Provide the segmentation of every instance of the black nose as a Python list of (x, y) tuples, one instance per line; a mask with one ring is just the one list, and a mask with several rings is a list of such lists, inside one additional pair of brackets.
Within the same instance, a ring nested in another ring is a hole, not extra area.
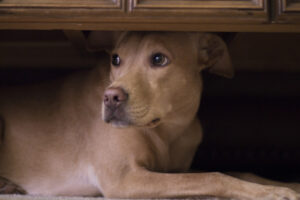
[(118, 88), (110, 88), (106, 89), (105, 93), (104, 94), (104, 102), (105, 106), (106, 106), (113, 109), (118, 107), (126, 102), (128, 98), (128, 94), (121, 88), (117, 87)]

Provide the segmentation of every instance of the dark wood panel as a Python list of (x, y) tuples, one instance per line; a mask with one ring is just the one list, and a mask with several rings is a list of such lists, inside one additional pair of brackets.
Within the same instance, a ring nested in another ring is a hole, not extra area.
[(113, 22), (109, 21), (107, 22), (103, 21), (99, 22), (58, 22), (54, 23), (50, 22), (4, 22), (0, 20), (0, 30), (14, 30), (18, 29), (21, 30), (54, 30), (52, 29), (61, 30), (92, 30), (115, 31), (181, 31), (189, 31), (212, 32), (295, 32), (300, 33), (300, 26), (296, 24), (249, 24), (245, 23), (235, 24), (223, 24), (195, 23), (197, 22), (191, 23), (177, 22), (175, 21), (167, 23), (165, 22), (150, 22), (146, 20), (143, 23), (142, 21), (138, 22)]
[(285, 11), (293, 11), (300, 12), (300, 0), (282, 0), (282, 9)]
[(78, 0), (67, 3), (62, 0), (47, 0), (43, 1), (35, 0), (2, 0), (0, 3), (0, 29), (62, 29), (61, 27), (65, 27), (64, 29), (71, 29), (76, 30), (80, 29), (105, 30), (174, 30), (173, 26), (178, 28), (175, 29), (187, 30), (185, 26), (189, 26), (188, 30), (200, 30), (199, 25), (205, 27), (204, 25), (211, 24), (215, 26), (227, 24), (226, 31), (228, 31), (229, 26), (233, 24), (247, 25), (258, 24), (264, 24), (268, 22), (268, 17), (267, 10), (268, 6), (266, 0), (225, 0), (213, 1), (196, 0), (192, 1), (174, 0), (164, 0), (160, 1), (154, 0)]
[(219, 1), (213, 0), (196, 0), (192, 1), (190, 0), (186, 1), (178, 0), (129, 0), (129, 8), (130, 14), (134, 16), (138, 16), (142, 18), (151, 17), (160, 17), (160, 20), (165, 21), (169, 18), (176, 17), (180, 17), (179, 20), (184, 18), (187, 23), (195, 22), (202, 23), (246, 23), (262, 23), (268, 21), (267, 8), (267, 1), (263, 0), (223, 0)]
[(114, 20), (114, 17), (119, 16), (123, 16), (125, 12), (125, 0), (77, 0), (69, 2), (62, 0), (46, 0), (42, 1), (36, 0), (0, 0), (0, 24), (5, 23), (16, 23), (20, 24), (24, 22), (35, 24), (34, 23), (40, 22), (48, 24), (53, 24), (77, 22), (79, 23), (95, 21), (105, 21)]
[(30, 8), (35, 7), (41, 8), (42, 7), (49, 8), (56, 7), (63, 8), (61, 7), (72, 8), (120, 8), (121, 2), (121, 0), (76, 0), (67, 2), (63, 0), (42, 0), (44, 1), (36, 0), (1, 0), (0, 4), (0, 8), (3, 7), (25, 8), (30, 7)]
[(300, 24), (300, 0), (277, 0), (276, 15), (275, 21), (279, 23), (289, 23)]
[(179, 9), (186, 8), (199, 9), (207, 8), (218, 9), (222, 8), (239, 9), (263, 9), (264, 7), (264, 0), (217, 0), (192, 0), (194, 1), (189, 0), (185, 1), (179, 0), (159, 0), (161, 1), (153, 0), (131, 0), (132, 6), (134, 8), (181, 8)]

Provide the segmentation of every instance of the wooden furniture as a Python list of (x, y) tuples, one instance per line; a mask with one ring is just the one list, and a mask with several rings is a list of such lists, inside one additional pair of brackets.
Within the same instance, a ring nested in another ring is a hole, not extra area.
[(300, 0), (279, 0), (277, 1), (276, 12), (276, 21), (279, 23), (296, 23), (300, 24)]
[(253, 32), (300, 32), (300, 0), (77, 0), (69, 2), (62, 0), (0, 0), (0, 29), (59, 29), (82, 30), (161, 30), (194, 31)]

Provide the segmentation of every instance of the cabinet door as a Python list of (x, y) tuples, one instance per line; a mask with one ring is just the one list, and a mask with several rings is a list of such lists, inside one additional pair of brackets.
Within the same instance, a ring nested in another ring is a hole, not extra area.
[(49, 8), (64, 8), (62, 7), (71, 8), (118, 8), (120, 4), (120, 0), (74, 0), (70, 2), (63, 0), (42, 0), (44, 1), (38, 0), (1, 0), (0, 3), (0, 7), (11, 7), (20, 8), (33, 7), (37, 7), (42, 8), (40, 7)]
[(276, 22), (283, 23), (294, 23), (299, 24), (300, 22), (300, 0), (278, 0), (277, 3)]
[[(70, 1), (66, 0), (0, 0), (0, 22), (13, 23), (37, 23), (41, 22), (58, 23), (63, 22), (74, 23), (80, 23), (84, 22), (105, 21), (112, 18), (124, 15), (125, 11), (125, 0), (74, 0)], [(62, 29), (64, 26), (62, 24)]]
[[(130, 4), (129, 6), (131, 14), (134, 16), (136, 15), (138, 16), (145, 15), (145, 17), (154, 19), (159, 16), (163, 16), (163, 21), (167, 20), (171, 21), (173, 20), (178, 22), (178, 20), (186, 23), (193, 22), (223, 23), (242, 22), (240, 23), (248, 22), (259, 23), (268, 21), (267, 12), (267, 0), (129, 0)], [(177, 18), (179, 16), (182, 18)]]

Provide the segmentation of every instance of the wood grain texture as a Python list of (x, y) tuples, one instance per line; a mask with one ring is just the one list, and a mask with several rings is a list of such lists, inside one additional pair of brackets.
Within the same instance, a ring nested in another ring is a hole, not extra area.
[(271, 1), (265, 0), (191, 0), (184, 1), (180, 0), (78, 0), (68, 3), (62, 0), (47, 0), (43, 1), (35, 0), (2, 0), (0, 3), (0, 29), (23, 29), (46, 30), (60, 29), (77, 30), (112, 30), (159, 31), (191, 31), (244, 32), (300, 32), (300, 0), (277, 0), (276, 19), (270, 23), (269, 16), (273, 10), (269, 10)]
[[(190, 30), (195, 30), (194, 25), (205, 24), (263, 24), (268, 23), (267, 0), (214, 0), (210, 1), (198, 0), (191, 1), (175, 0), (164, 0), (160, 1), (152, 0), (80, 0), (72, 1), (72, 3), (68, 4), (61, 0), (56, 0), (52, 1), (48, 0), (43, 1), (35, 0), (2, 0), (0, 3), (0, 25), (1, 29), (23, 29), (27, 26), (27, 29), (60, 29), (63, 25), (76, 31), (80, 27), (86, 27), (90, 29), (107, 30), (126, 30), (134, 24), (133, 30), (144, 30), (146, 25), (146, 29), (154, 30), (161, 29), (157, 27), (168, 27), (167, 30), (173, 30), (173, 25), (180, 26), (182, 24), (187, 24), (191, 27)], [(180, 28), (185, 30), (185, 27)]]
[(275, 13), (276, 19), (275, 17), (275, 22), (280, 23), (287, 23), (300, 24), (300, 0), (277, 0), (276, 11), (276, 15)]
[(141, 8), (137, 7), (130, 11), (131, 22), (148, 21), (164, 23), (173, 23), (198, 24), (264, 24), (268, 22), (267, 13), (261, 10), (252, 10), (230, 9), (189, 9), (185, 8), (181, 9), (153, 8)]
[(225, 8), (238, 9), (236, 8), (253, 9), (263, 9), (265, 4), (264, 0), (221, 0), (223, 1), (217, 0), (201, 0), (193, 1), (189, 0), (185, 1), (179, 0), (159, 0), (161, 1), (153, 0), (130, 0), (131, 4), (133, 8), (181, 8), (179, 9), (186, 8), (194, 8), (192, 9), (199, 8), (197, 9), (209, 8), (216, 9)]
[(158, 1), (154, 0), (128, 0), (128, 10), (131, 16), (137, 16), (141, 19), (152, 17), (153, 19), (158, 18), (163, 21), (168, 20), (175, 19), (178, 21), (185, 21), (185, 23), (189, 23), (193, 22), (198, 23), (245, 23), (265, 23), (268, 21), (267, 12), (267, 1), (263, 0), (235, 0), (237, 1), (227, 0), (219, 1), (213, 0), (209, 1), (205, 0), (188, 1), (176, 0), (162, 0)]
[(71, 8), (120, 8), (121, 2), (123, 0), (76, 0), (67, 2), (62, 0), (42, 0), (44, 1), (36, 0), (1, 0), (0, 7), (5, 7), (26, 8), (34, 7), (41, 8), (48, 8), (57, 7), (62, 8), (60, 7)]
[(252, 24), (209, 24), (187, 23), (142, 23), (144, 22), (136, 23), (120, 23), (122, 22), (116, 23), (106, 22), (100, 23), (78, 23), (74, 22), (62, 23), (55, 23), (47, 22), (49, 23), (33, 22), (24, 22), (20, 23), (16, 22), (11, 22), (7, 23), (0, 23), (0, 30), (17, 30), (15, 29), (24, 30), (88, 30), (92, 30), (115, 31), (115, 30), (122, 31), (188, 31), (211, 32), (291, 32), (300, 33), (300, 26), (292, 24), (258, 24), (260, 25)]
[(294, 11), (299, 12), (300, 10), (300, 0), (282, 0), (282, 9), (285, 11)]

